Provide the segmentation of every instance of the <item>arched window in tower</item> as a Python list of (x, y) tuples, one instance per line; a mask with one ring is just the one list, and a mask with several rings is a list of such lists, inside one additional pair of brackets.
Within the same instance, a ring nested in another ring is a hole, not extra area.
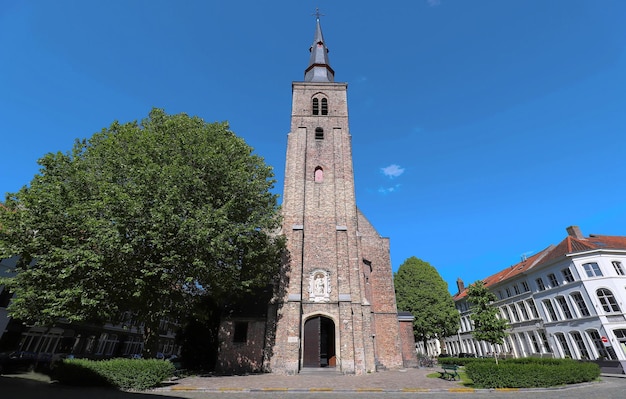
[(323, 128), (319, 127), (318, 126), (315, 130), (315, 139), (318, 140), (323, 140), (324, 138), (324, 133)]
[(328, 102), (326, 98), (322, 98), (321, 101), (321, 114), (324, 115), (328, 115)]
[(314, 175), (314, 181), (317, 182), (322, 182), (323, 180), (323, 171), (322, 167), (319, 166), (315, 168)]
[(313, 98), (312, 103), (312, 114), (314, 115), (318, 115), (319, 113), (319, 102), (318, 98)]

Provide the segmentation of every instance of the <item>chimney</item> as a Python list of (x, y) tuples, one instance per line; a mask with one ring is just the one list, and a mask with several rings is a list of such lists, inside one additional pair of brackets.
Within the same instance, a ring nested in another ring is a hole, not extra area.
[(566, 228), (568, 235), (578, 239), (583, 239), (585, 238), (582, 233), (579, 227), (580, 226), (571, 226)]
[(465, 290), (465, 288), (463, 280), (459, 277), (457, 280), (457, 284), (458, 292), (459, 294)]

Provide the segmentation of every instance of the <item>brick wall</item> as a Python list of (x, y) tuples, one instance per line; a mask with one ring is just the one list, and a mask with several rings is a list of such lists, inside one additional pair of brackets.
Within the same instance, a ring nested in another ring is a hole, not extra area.
[[(348, 130), (347, 85), (343, 83), (313, 83), (293, 82), (291, 129), (288, 138), (283, 196), (283, 232), (287, 238), (288, 260), (284, 292), (280, 296), (276, 325), (276, 338), (272, 348), (270, 364), (272, 372), (293, 374), (299, 370), (302, 327), (307, 318), (322, 314), (335, 322), (338, 366), (345, 373), (363, 373), (375, 370), (375, 359), (386, 368), (402, 367), (403, 362), (389, 251), (389, 240), (381, 237), (357, 209), (354, 191), (351, 138)], [(318, 270), (327, 274), (330, 291), (322, 300), (310, 297), (310, 278)], [(312, 115), (311, 106), (313, 97), (328, 99), (329, 115)], [(368, 261), (373, 268), (371, 274), (363, 261)], [(319, 129), (323, 130), (323, 139), (319, 133)]]
[[(220, 343), (218, 361), (216, 367), (216, 371), (220, 373), (229, 373), (238, 374), (264, 371), (264, 353), (266, 325), (266, 320), (235, 319), (223, 321), (220, 326), (218, 337)], [(248, 324), (246, 342), (237, 343), (233, 341), (236, 322), (243, 322)]]

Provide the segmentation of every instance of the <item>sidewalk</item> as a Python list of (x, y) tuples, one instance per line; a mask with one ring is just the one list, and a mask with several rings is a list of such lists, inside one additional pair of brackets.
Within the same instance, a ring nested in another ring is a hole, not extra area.
[(292, 375), (258, 374), (242, 376), (197, 376), (184, 378), (173, 382), (172, 385), (155, 389), (159, 391), (182, 391), (233, 392), (237, 391), (248, 392), (262, 391), (293, 392), (415, 392), (442, 391), (473, 391), (473, 389), (464, 388), (460, 381), (449, 381), (438, 378), (428, 378), (427, 375), (439, 371), (435, 368), (407, 369), (384, 371), (363, 375), (344, 375), (336, 373), (311, 373)]
[[(263, 374), (256, 374), (241, 376), (214, 376), (210, 375), (189, 377), (174, 381), (170, 385), (154, 389), (160, 392), (271, 392), (478, 392), (483, 390), (465, 387), (459, 380), (450, 381), (439, 378), (428, 378), (427, 375), (438, 372), (438, 367), (432, 368), (418, 368), (384, 371), (363, 375), (347, 375), (332, 373), (319, 373), (291, 375)], [(626, 378), (626, 375), (602, 374), (600, 378)], [(555, 387), (553, 388), (537, 388), (534, 390), (563, 390), (569, 387)], [(495, 389), (495, 391), (525, 391), (529, 389)], [(577, 384), (577, 386), (585, 385), (593, 383)]]

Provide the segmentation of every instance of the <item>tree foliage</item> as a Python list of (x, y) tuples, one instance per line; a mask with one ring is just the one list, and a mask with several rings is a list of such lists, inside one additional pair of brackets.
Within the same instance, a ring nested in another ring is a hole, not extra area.
[(50, 324), (60, 317), (72, 321), (94, 321), (117, 320), (124, 312), (145, 325), (146, 350), (151, 350), (160, 319), (182, 315), (203, 294), (218, 297), (267, 284), (278, 272), (283, 239), (274, 234), (280, 224), (277, 196), (269, 191), (274, 185), (272, 169), (223, 123), (205, 123), (202, 119), (181, 114), (169, 115), (159, 109), (153, 109), (147, 118), (138, 123), (115, 123), (86, 140), (77, 140), (69, 153), (49, 153), (39, 160), (40, 172), (17, 193), (7, 194), (4, 207), (0, 207), (0, 257), (20, 255), (15, 278), (4, 281), (16, 295), (9, 308), (13, 317), (39, 324)]
[[(471, 313), (470, 317), (473, 322), (473, 329), (472, 334), (476, 340), (488, 342), (493, 345), (502, 345), (506, 336), (506, 330), (508, 327), (506, 320), (497, 317), (498, 313), (498, 309), (491, 304), (498, 298), (484, 285), (483, 281), (477, 281), (467, 287), (468, 296), (467, 300), (470, 304)], [(497, 357), (494, 350), (494, 354), (497, 363)]]
[(457, 332), (459, 325), (459, 314), (455, 307), (447, 285), (435, 268), (428, 263), (415, 257), (411, 257), (402, 264), (394, 276), (394, 283), (398, 310), (411, 312), (414, 317), (414, 333), (417, 340), (425, 343), (430, 339), (443, 338)]

